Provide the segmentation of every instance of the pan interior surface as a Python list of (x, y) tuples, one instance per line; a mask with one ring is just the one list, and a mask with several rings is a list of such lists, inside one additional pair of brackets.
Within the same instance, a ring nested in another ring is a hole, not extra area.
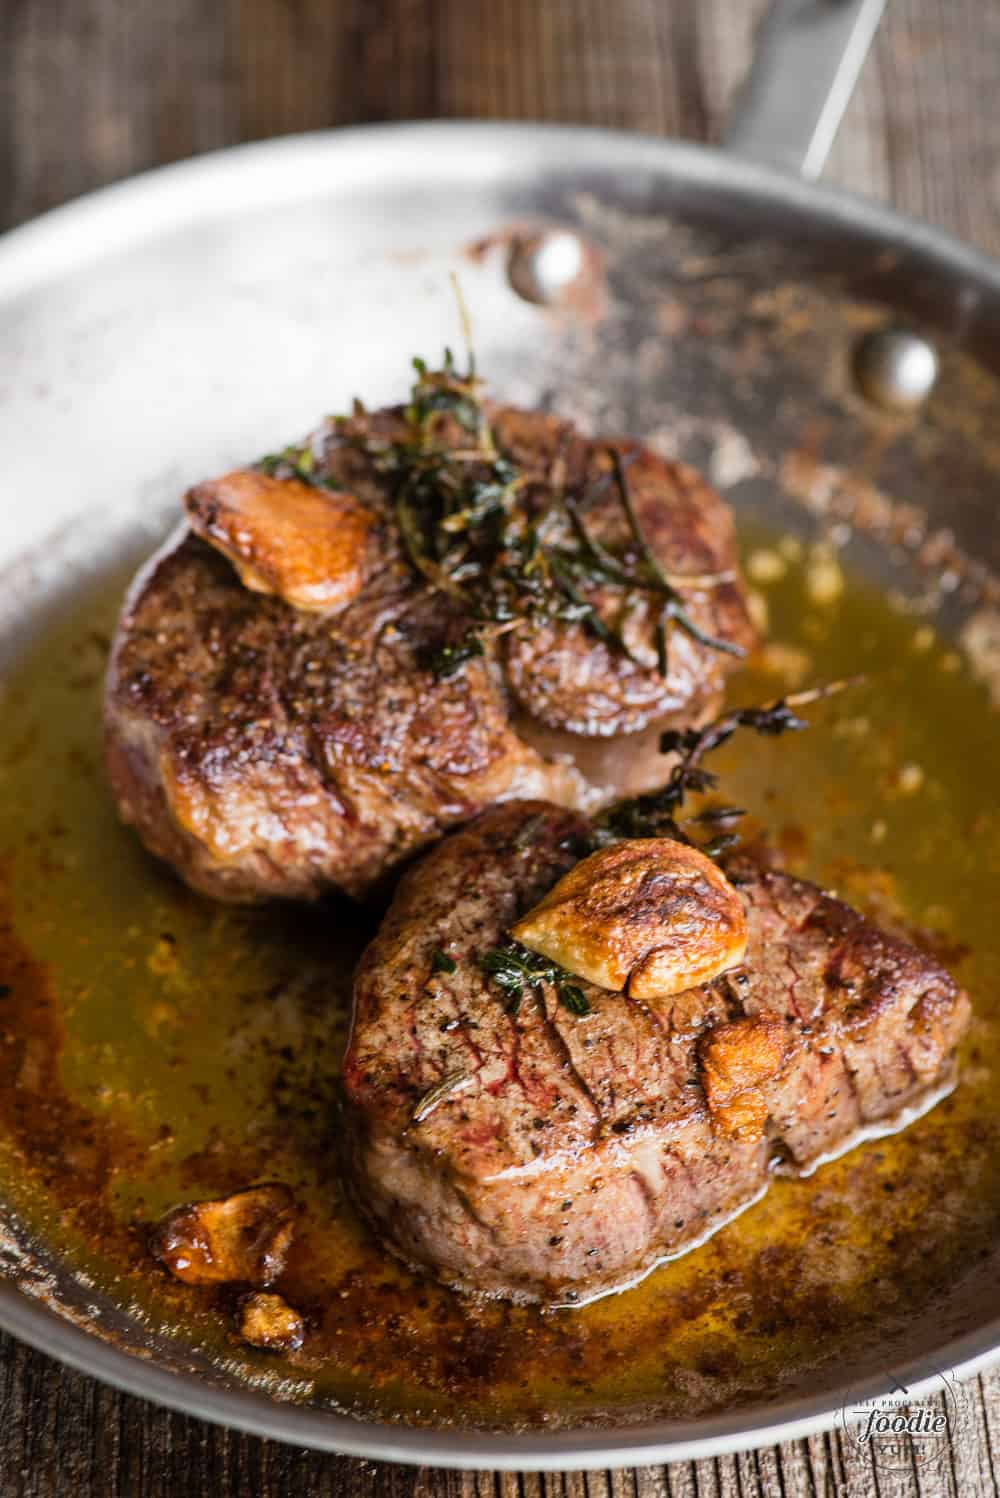
[[(0, 248), (0, 310), (12, 369), (0, 416), (11, 504), (0, 526), (5, 575), (0, 621), (5, 711), (0, 731), (3, 934), (0, 940), (0, 1252), (7, 1282), (111, 1346), (152, 1358), (155, 1396), (271, 1434), (380, 1455), (495, 1465), (573, 1465), (773, 1438), (798, 1418), (820, 1423), (864, 1380), (924, 1374), (991, 1349), (998, 1314), (1000, 969), (1000, 814), (995, 797), (1000, 669), (997, 380), (983, 360), (1000, 295), (971, 257), (862, 207), (738, 169), (712, 154), (587, 133), (459, 128), (293, 142), (191, 168), (187, 194), (164, 172), (160, 191), (191, 210), (137, 223), (157, 179), (124, 188), (87, 222), (58, 214), (28, 235), (82, 235), (89, 253), (27, 276), (19, 235)], [(501, 397), (570, 414), (591, 431), (630, 432), (703, 467), (732, 504), (767, 643), (731, 690), (743, 702), (861, 670), (866, 682), (818, 712), (808, 736), (731, 745), (720, 759), (726, 795), (749, 807), (786, 862), (933, 949), (970, 990), (976, 1015), (956, 1092), (904, 1133), (869, 1143), (803, 1182), (784, 1181), (699, 1251), (662, 1267), (630, 1293), (557, 1313), (464, 1301), (398, 1268), (361, 1229), (342, 1197), (331, 1131), (352, 964), (374, 921), (333, 902), (314, 909), (224, 910), (186, 891), (118, 826), (100, 765), (100, 688), (109, 637), (129, 574), (171, 524), (186, 484), (301, 435), (325, 411), (398, 398), (413, 354), (431, 359), (460, 337), (449, 276), (459, 274), (482, 370)], [(252, 1352), (235, 1338), (236, 1299), (171, 1283), (147, 1255), (148, 1225), (169, 1205), (267, 1179), (288, 1181), (305, 1210), (280, 1290), (310, 1323), (304, 1348), (288, 1356)], [(936, 341), (942, 374), (927, 407), (907, 417), (877, 411), (857, 394), (852, 367), (859, 339), (900, 320)], [(589, 280), (560, 306), (540, 308), (515, 294), (506, 275), (511, 244), (554, 225), (584, 239)], [(211, 194), (197, 171), (230, 185)]]

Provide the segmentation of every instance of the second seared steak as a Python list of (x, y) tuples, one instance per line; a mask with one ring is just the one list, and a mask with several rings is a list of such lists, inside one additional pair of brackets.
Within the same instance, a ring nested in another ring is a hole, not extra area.
[[(655, 728), (703, 720), (717, 705), (731, 657), (752, 639), (728, 509), (698, 475), (633, 443), (592, 442), (556, 416), (479, 405), (474, 381), (422, 375), (411, 406), (330, 421), (299, 451), (196, 487), (186, 498), (188, 525), (139, 575), (126, 602), (115, 640), (106, 691), (107, 762), (119, 809), (150, 847), (196, 887), (220, 898), (311, 897), (331, 888), (361, 896), (406, 857), (493, 801), (528, 795), (587, 808), (663, 775)], [(576, 753), (628, 735), (628, 776), (615, 776), (601, 754)]]
[(880, 930), (813, 885), (736, 857), (726, 868), (745, 909), (747, 945), (741, 966), (698, 988), (644, 1001), (582, 981), (567, 1005), (551, 983), (527, 988), (514, 1006), (480, 962), (581, 857), (590, 827), (580, 816), (536, 801), (496, 807), (444, 841), (403, 878), (380, 932), (361, 961), (344, 1076), (347, 1168), (358, 1200), (378, 1231), (404, 1259), (465, 1290), (532, 1301), (573, 1304), (632, 1282), (664, 1258), (694, 1245), (765, 1190), (772, 1169), (803, 1173), (874, 1128), (905, 1121), (906, 1111), (926, 1106), (951, 1082), (954, 1050), (968, 1023), (968, 999), (932, 958)]

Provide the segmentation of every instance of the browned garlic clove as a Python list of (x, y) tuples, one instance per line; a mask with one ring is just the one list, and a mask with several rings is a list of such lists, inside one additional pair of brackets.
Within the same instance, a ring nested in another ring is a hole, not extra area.
[(365, 556), (375, 517), (351, 495), (318, 489), (298, 479), (280, 479), (255, 470), (240, 470), (194, 487), (184, 499), (192, 530), (231, 561), (245, 587), (253, 591), (277, 595), (298, 609), (325, 612), (343, 608), (359, 594), (363, 585)]
[(543, 900), (511, 928), (511, 934), (524, 945), (549, 958), (573, 974), (608, 990), (627, 991), (638, 1000), (663, 997), (706, 983), (742, 960), (746, 944), (746, 917), (741, 899), (719, 868), (700, 851), (671, 839), (628, 839), (586, 857), (561, 879)]
[(289, 1187), (276, 1183), (252, 1187), (224, 1198), (187, 1203), (167, 1213), (154, 1230), (150, 1245), (153, 1253), (171, 1273), (188, 1284), (201, 1285), (235, 1282), (267, 1285), (281, 1273), (294, 1230), (295, 1202)]
[(242, 1340), (255, 1347), (268, 1350), (293, 1350), (301, 1346), (305, 1336), (305, 1326), (302, 1316), (278, 1294), (259, 1292), (248, 1297), (242, 1306), (239, 1333)]
[(746, 1142), (759, 1138), (768, 1115), (768, 1108), (759, 1086), (780, 1072), (785, 1052), (785, 1030), (781, 1020), (760, 1016), (746, 1016), (729, 1023), (716, 1026), (705, 1034), (698, 1048), (702, 1084), (713, 1120), (729, 1137)]

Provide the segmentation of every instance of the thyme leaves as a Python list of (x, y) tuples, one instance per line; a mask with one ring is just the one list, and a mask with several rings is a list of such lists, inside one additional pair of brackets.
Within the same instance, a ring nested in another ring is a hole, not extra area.
[(557, 990), (560, 1001), (571, 1013), (579, 1017), (583, 1017), (590, 1013), (591, 1007), (583, 991), (576, 985), (566, 982), (562, 982), (557, 985)]
[(479, 967), (500, 989), (506, 1000), (505, 1007), (510, 1014), (517, 1014), (525, 986), (538, 990), (550, 984), (554, 986), (559, 1002), (570, 1012), (577, 1016), (584, 1016), (590, 1013), (590, 1003), (571, 974), (550, 959), (531, 951), (516, 941), (510, 940), (501, 946), (488, 950), (479, 957)]
[(311, 487), (331, 492), (341, 492), (341, 485), (316, 467), (315, 455), (311, 443), (300, 446), (289, 446), (279, 452), (267, 454), (258, 460), (256, 466), (259, 470), (271, 477), (294, 478)]

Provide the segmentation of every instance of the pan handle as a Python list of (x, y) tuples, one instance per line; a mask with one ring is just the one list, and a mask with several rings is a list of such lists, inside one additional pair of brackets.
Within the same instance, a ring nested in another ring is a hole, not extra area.
[(758, 32), (754, 60), (725, 133), (723, 144), (736, 154), (814, 178), (821, 173), (887, 0), (773, 0)]

